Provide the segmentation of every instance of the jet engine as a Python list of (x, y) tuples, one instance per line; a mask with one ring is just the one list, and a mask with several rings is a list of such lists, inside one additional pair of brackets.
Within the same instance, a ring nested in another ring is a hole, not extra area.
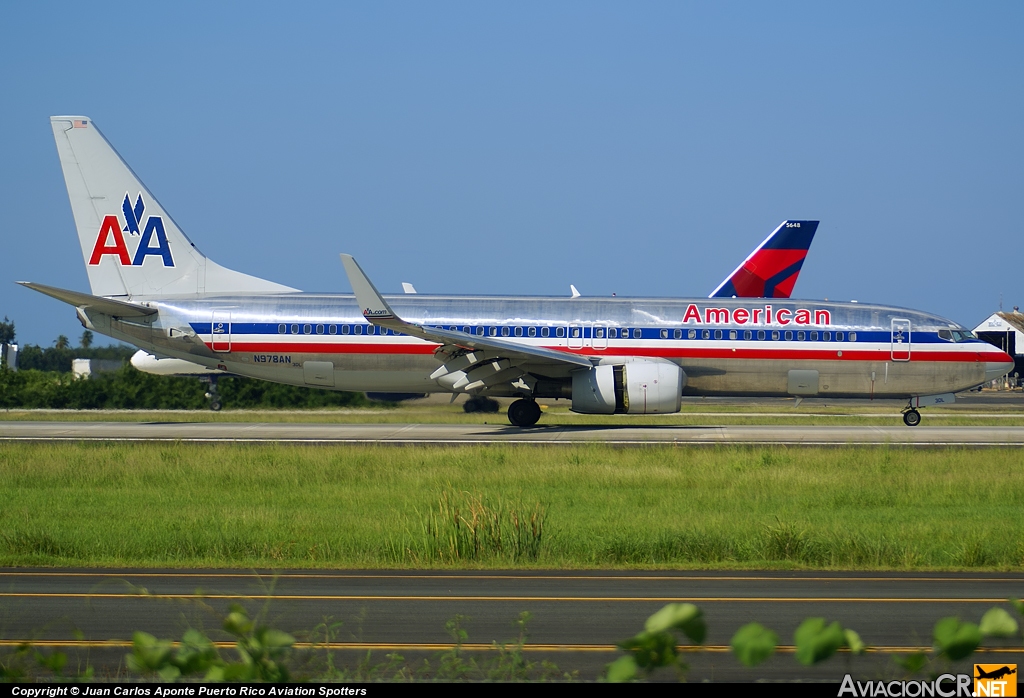
[(572, 373), (572, 411), (587, 414), (611, 414), (616, 413), (645, 414), (678, 413), (681, 406), (681, 394), (686, 382), (685, 372), (677, 365), (663, 360), (652, 360), (637, 358), (614, 364), (599, 365), (589, 369), (583, 369)]

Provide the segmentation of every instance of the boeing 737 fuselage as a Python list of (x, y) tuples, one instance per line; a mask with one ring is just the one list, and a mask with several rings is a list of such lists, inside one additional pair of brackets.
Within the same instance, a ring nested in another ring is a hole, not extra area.
[(416, 393), (443, 392), (516, 397), (508, 412), (511, 423), (528, 427), (540, 418), (536, 398), (566, 398), (577, 412), (593, 414), (658, 414), (679, 412), (682, 396), (773, 396), (907, 399), (904, 419), (909, 426), (920, 422), (918, 407), (953, 401), (953, 394), (1002, 375), (1014, 365), (1006, 353), (973, 337), (967, 329), (938, 316), (891, 306), (779, 299), (723, 298), (684, 299), (496, 297), (406, 295), (382, 297), (353, 258), (342, 256), (355, 295), (305, 293), (220, 267), (199, 253), (86, 116), (51, 118), (93, 294), (85, 294), (32, 283), (25, 285), (74, 305), (84, 326), (160, 356), (184, 360), (209, 369), (278, 382), (340, 390)]

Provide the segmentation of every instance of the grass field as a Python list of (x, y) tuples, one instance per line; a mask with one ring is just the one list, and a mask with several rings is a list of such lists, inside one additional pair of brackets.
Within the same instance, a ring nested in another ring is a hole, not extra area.
[(754, 567), (1020, 569), (1024, 560), (1024, 454), (1019, 450), (873, 448), (649, 447), (623, 450), (599, 445), (548, 449), (515, 445), (422, 448), (161, 444), (24, 444), (0, 444), (0, 564), (77, 566), (382, 567)]

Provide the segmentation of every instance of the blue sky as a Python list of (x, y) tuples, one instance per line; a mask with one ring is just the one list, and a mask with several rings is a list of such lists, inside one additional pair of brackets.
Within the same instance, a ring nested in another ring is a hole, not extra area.
[(307, 290), (348, 292), (337, 252), (353, 253), (382, 290), (397, 293), (403, 280), (425, 293), (567, 294), (571, 282), (585, 295), (704, 296), (783, 218), (818, 218), (822, 223), (794, 295), (874, 301), (936, 312), (972, 327), (999, 306), (1024, 305), (1020, 266), (1022, 185), (1024, 181), (1024, 6), (1020, 3), (235, 3), (12, 3), (0, 23), (0, 91), (6, 108), (0, 175), (4, 211), (0, 260), (0, 313), (16, 321), (20, 341), (48, 345), (61, 333), (76, 338), (82, 331), (69, 307), (13, 285), (21, 279), (87, 291), (88, 285), (48, 121), (50, 114), (90, 115), (202, 251), (225, 266)]

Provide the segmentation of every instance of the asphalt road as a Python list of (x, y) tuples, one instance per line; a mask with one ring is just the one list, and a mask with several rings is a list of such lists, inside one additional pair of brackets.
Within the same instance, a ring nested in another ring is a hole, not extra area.
[(0, 440), (54, 441), (59, 440), (144, 441), (350, 443), (421, 444), (454, 444), (510, 442), (530, 444), (572, 443), (642, 444), (652, 443), (703, 444), (730, 443), (768, 443), (802, 445), (885, 444), (929, 445), (1024, 445), (1024, 427), (982, 426), (803, 426), (799, 425), (661, 426), (602, 425), (584, 426), (544, 426), (522, 429), (507, 425), (423, 424), (202, 423), (76, 422), (11, 422), (0, 422)]
[[(207, 628), (215, 640), (226, 640), (218, 620), (231, 603), (242, 603), (254, 613), (263, 608), (271, 625), (291, 632), (302, 641), (311, 641), (310, 631), (326, 619), (343, 623), (331, 641), (340, 663), (351, 664), (371, 650), (374, 663), (384, 662), (386, 653), (398, 652), (408, 659), (431, 658), (452, 644), (444, 623), (460, 614), (471, 648), (483, 658), (494, 655), (490, 643), (514, 638), (512, 623), (523, 610), (531, 613), (527, 653), (530, 660), (548, 659), (564, 670), (579, 670), (582, 678), (594, 679), (618, 654), (613, 644), (640, 630), (646, 617), (670, 601), (694, 602), (704, 610), (708, 624), (707, 651), (686, 655), (692, 667), (689, 680), (813, 679), (839, 681), (847, 671), (863, 679), (899, 674), (891, 656), (929, 647), (934, 622), (950, 614), (977, 622), (986, 609), (1022, 595), (1024, 575), (741, 572), (291, 572), (276, 575), (234, 571), (0, 570), (0, 637), (8, 648), (26, 639), (63, 648), (75, 663), (88, 658), (105, 676), (121, 671), (133, 630), (144, 630), (159, 637), (178, 638), (187, 626)], [(801, 667), (792, 655), (792, 634), (800, 620), (818, 615), (855, 629), (874, 650), (861, 657), (842, 655), (814, 668)], [(728, 642), (737, 628), (754, 619), (774, 629), (780, 637), (780, 652), (757, 669), (745, 669), (728, 653)], [(1024, 648), (1019, 640), (989, 641), (982, 661), (1024, 664)], [(954, 669), (969, 671), (969, 665), (961, 661)]]

